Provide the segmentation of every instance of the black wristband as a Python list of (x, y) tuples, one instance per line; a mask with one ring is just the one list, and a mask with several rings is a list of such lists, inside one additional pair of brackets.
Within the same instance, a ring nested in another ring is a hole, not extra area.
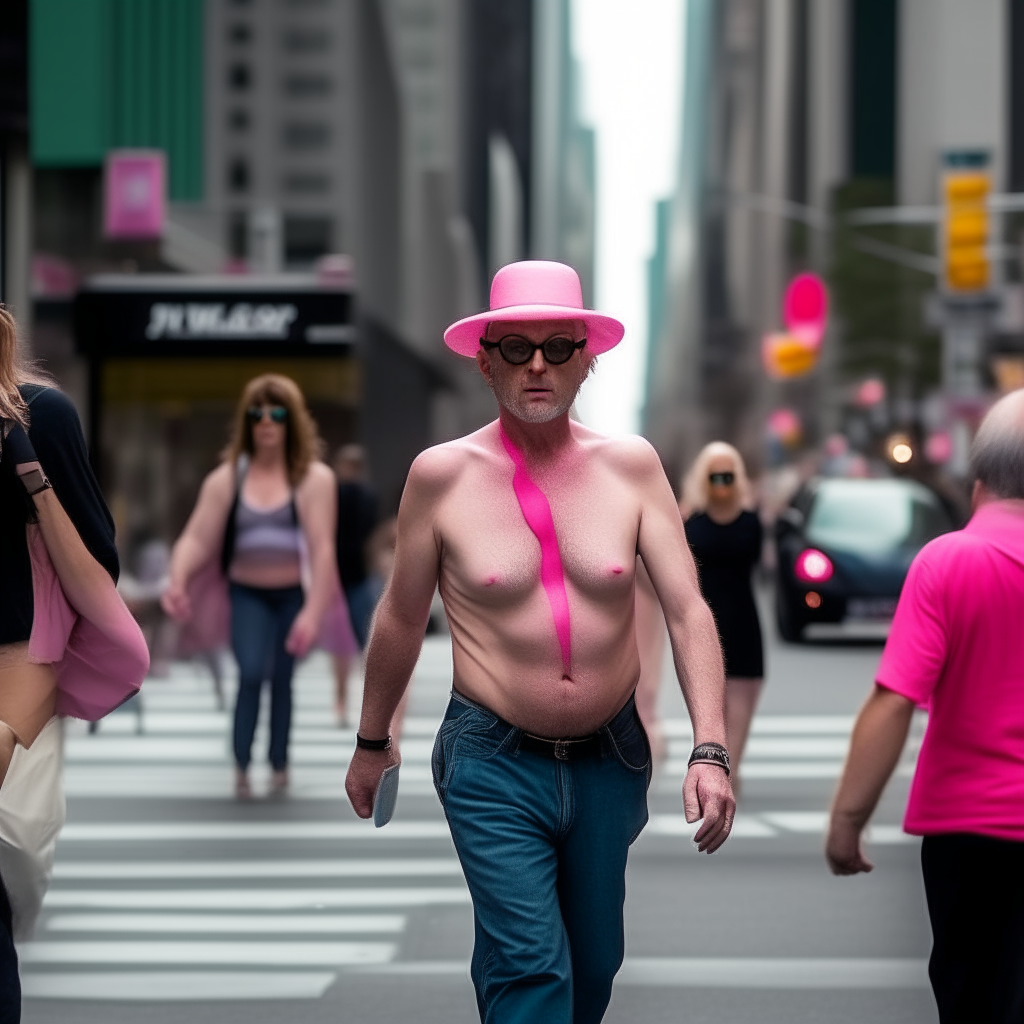
[(364, 738), (356, 732), (356, 746), (359, 748), (374, 751), (389, 751), (392, 746), (392, 739), (390, 735), (382, 739), (376, 740)]
[(41, 469), (34, 469), (27, 473), (18, 475), (27, 493), (30, 497), (41, 493), (43, 490), (52, 489), (52, 485)]
[(709, 763), (722, 767), (727, 776), (731, 775), (730, 759), (727, 748), (721, 744), (713, 742), (705, 742), (694, 747), (688, 761), (688, 767), (696, 763)]

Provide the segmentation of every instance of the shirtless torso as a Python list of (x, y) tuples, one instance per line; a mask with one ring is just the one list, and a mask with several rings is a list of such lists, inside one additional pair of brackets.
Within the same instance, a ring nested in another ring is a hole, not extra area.
[(571, 422), (566, 447), (548, 460), (529, 460), (530, 475), (549, 500), (562, 561), (571, 633), (571, 659), (568, 672), (564, 666), (549, 598), (540, 578), (541, 547), (524, 518), (512, 487), (513, 465), (501, 441), (496, 422), (478, 432), (425, 454), (422, 474), (436, 478), (436, 497), (429, 501), (439, 556), (439, 585), (452, 633), (455, 689), (523, 729), (555, 738), (590, 733), (610, 719), (634, 689), (640, 670), (633, 625), (635, 563), (642, 517), (642, 491), (636, 466), (642, 442), (610, 440)]

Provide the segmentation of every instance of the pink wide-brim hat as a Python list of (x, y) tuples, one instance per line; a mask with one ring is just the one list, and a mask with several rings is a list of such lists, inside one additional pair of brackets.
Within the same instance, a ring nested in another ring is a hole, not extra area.
[(580, 320), (585, 324), (587, 344), (586, 350), (595, 355), (610, 350), (622, 339), (625, 329), (622, 323), (609, 315), (584, 308), (580, 280), (574, 268), (554, 261), (529, 260), (509, 264), (497, 271), (491, 285), (489, 310), (460, 320), (445, 330), (444, 339), (447, 346), (460, 355), (473, 357), (480, 348), (480, 340), (490, 323), (495, 321)]

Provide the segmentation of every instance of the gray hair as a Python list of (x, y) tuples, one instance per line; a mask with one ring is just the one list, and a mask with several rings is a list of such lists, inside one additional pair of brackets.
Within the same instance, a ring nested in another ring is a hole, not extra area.
[(998, 499), (1024, 499), (1024, 389), (1019, 389), (1003, 397), (991, 408), (982, 421), (971, 447), (970, 464), (972, 476)]

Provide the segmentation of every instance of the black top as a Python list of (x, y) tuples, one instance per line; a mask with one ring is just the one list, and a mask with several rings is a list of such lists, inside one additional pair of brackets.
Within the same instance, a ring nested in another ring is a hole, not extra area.
[(336, 545), (339, 573), (343, 587), (347, 589), (362, 583), (368, 576), (365, 552), (366, 543), (377, 524), (377, 499), (375, 493), (365, 484), (355, 481), (349, 481), (338, 484), (338, 508)]
[[(88, 459), (87, 450), (77, 411), (68, 397), (56, 389), (24, 384), (19, 390), (30, 406), (29, 437), (59, 500), (89, 551), (116, 581), (119, 573), (118, 557), (114, 543), (114, 523)], [(17, 477), (9, 451), (5, 448), (0, 456), (0, 645), (28, 641), (33, 621), (33, 590), (25, 527), (34, 517), (34, 506)]]
[(763, 658), (761, 632), (751, 582), (752, 570), (761, 558), (763, 532), (759, 518), (754, 512), (743, 511), (736, 519), (725, 525), (716, 524), (705, 512), (695, 515), (685, 522), (686, 535), (696, 562), (703, 594), (713, 612), (722, 642), (727, 677), (759, 678), (763, 676)]

